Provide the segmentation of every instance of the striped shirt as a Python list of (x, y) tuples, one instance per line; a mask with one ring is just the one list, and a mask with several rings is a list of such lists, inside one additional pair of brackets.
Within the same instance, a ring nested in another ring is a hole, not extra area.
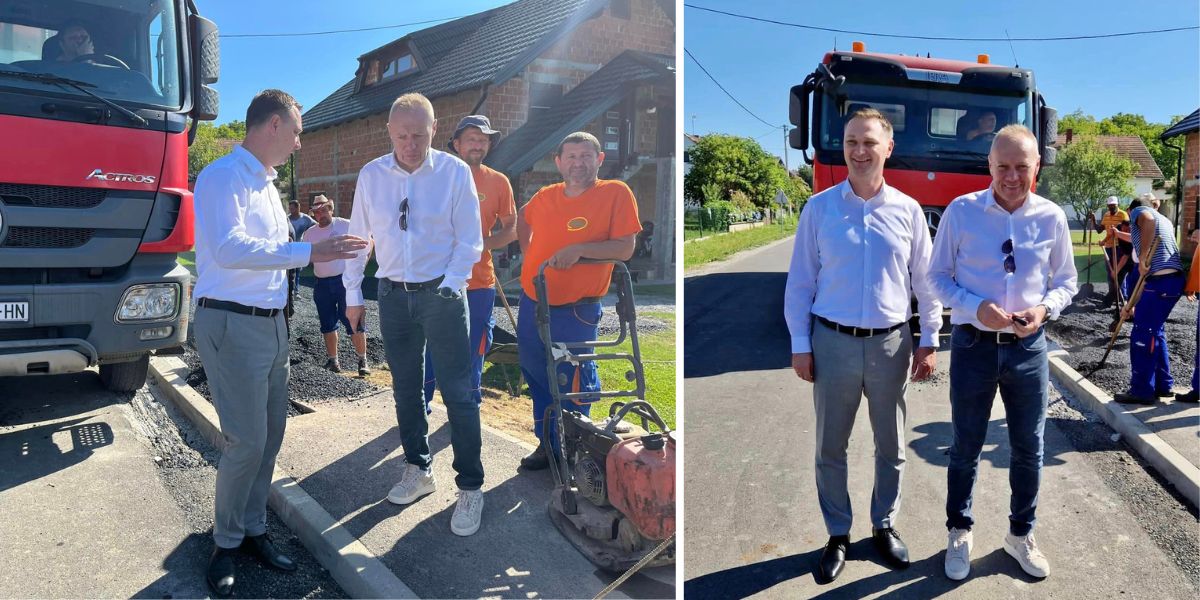
[(1130, 213), (1131, 225), (1131, 234), (1134, 252), (1141, 253), (1141, 229), (1137, 222), (1142, 214), (1147, 213), (1155, 219), (1155, 225), (1156, 233), (1159, 239), (1158, 245), (1154, 248), (1150, 263), (1149, 273), (1153, 274), (1160, 270), (1169, 269), (1183, 270), (1179, 249), (1174, 234), (1174, 228), (1167, 218), (1150, 207), (1143, 206), (1135, 209)]

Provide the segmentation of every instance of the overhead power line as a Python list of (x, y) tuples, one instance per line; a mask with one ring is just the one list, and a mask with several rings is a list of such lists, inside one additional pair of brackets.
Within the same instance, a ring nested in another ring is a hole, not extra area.
[(770, 127), (778, 127), (760, 117), (750, 110), (735, 97), (713, 76), (707, 70), (685, 46), (685, 53), (708, 77), (720, 89), (732, 100), (747, 113), (764, 124)]
[(950, 37), (887, 33), (851, 30), (802, 24), (741, 14), (709, 8), (684, 2), (685, 7), (731, 17), (784, 26), (818, 31), (878, 37), (939, 41), (1012, 42), (1018, 41), (1027, 42), (1064, 41), (1112, 38), (1157, 34), (1181, 31), (1200, 30), (1200, 26), (1190, 26), (1103, 34), (1042, 37)]
[(235, 38), (289, 37), (314, 36), (361, 32), (400, 28), (449, 21), (464, 18), (460, 16), (391, 25), (362, 28), (307, 32), (259, 33), (237, 34), (219, 34), (222, 39)]

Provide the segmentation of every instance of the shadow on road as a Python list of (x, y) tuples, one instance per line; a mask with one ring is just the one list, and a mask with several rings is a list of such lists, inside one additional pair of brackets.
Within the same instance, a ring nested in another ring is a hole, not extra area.
[(790, 368), (790, 336), (783, 314), (783, 300), (787, 274), (780, 272), (741, 272), (737, 273), (717, 273), (687, 278), (684, 285), (684, 325), (685, 329), (684, 378), (712, 376), (732, 372)]

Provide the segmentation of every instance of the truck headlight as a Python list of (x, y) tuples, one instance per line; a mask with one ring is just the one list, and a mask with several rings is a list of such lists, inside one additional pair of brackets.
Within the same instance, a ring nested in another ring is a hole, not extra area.
[(143, 321), (167, 319), (174, 317), (178, 311), (180, 293), (178, 284), (172, 283), (133, 286), (126, 290), (116, 315), (116, 320), (120, 322)]

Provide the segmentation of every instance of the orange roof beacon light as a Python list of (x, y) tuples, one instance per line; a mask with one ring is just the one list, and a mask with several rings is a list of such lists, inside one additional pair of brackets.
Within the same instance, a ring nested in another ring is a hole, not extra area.
[(988, 54), (977, 54), (977, 62), (980, 64), (990, 64), (990, 58)]
[(852, 52), (861, 53), (865, 52), (865, 43), (861, 41), (852, 41)]

